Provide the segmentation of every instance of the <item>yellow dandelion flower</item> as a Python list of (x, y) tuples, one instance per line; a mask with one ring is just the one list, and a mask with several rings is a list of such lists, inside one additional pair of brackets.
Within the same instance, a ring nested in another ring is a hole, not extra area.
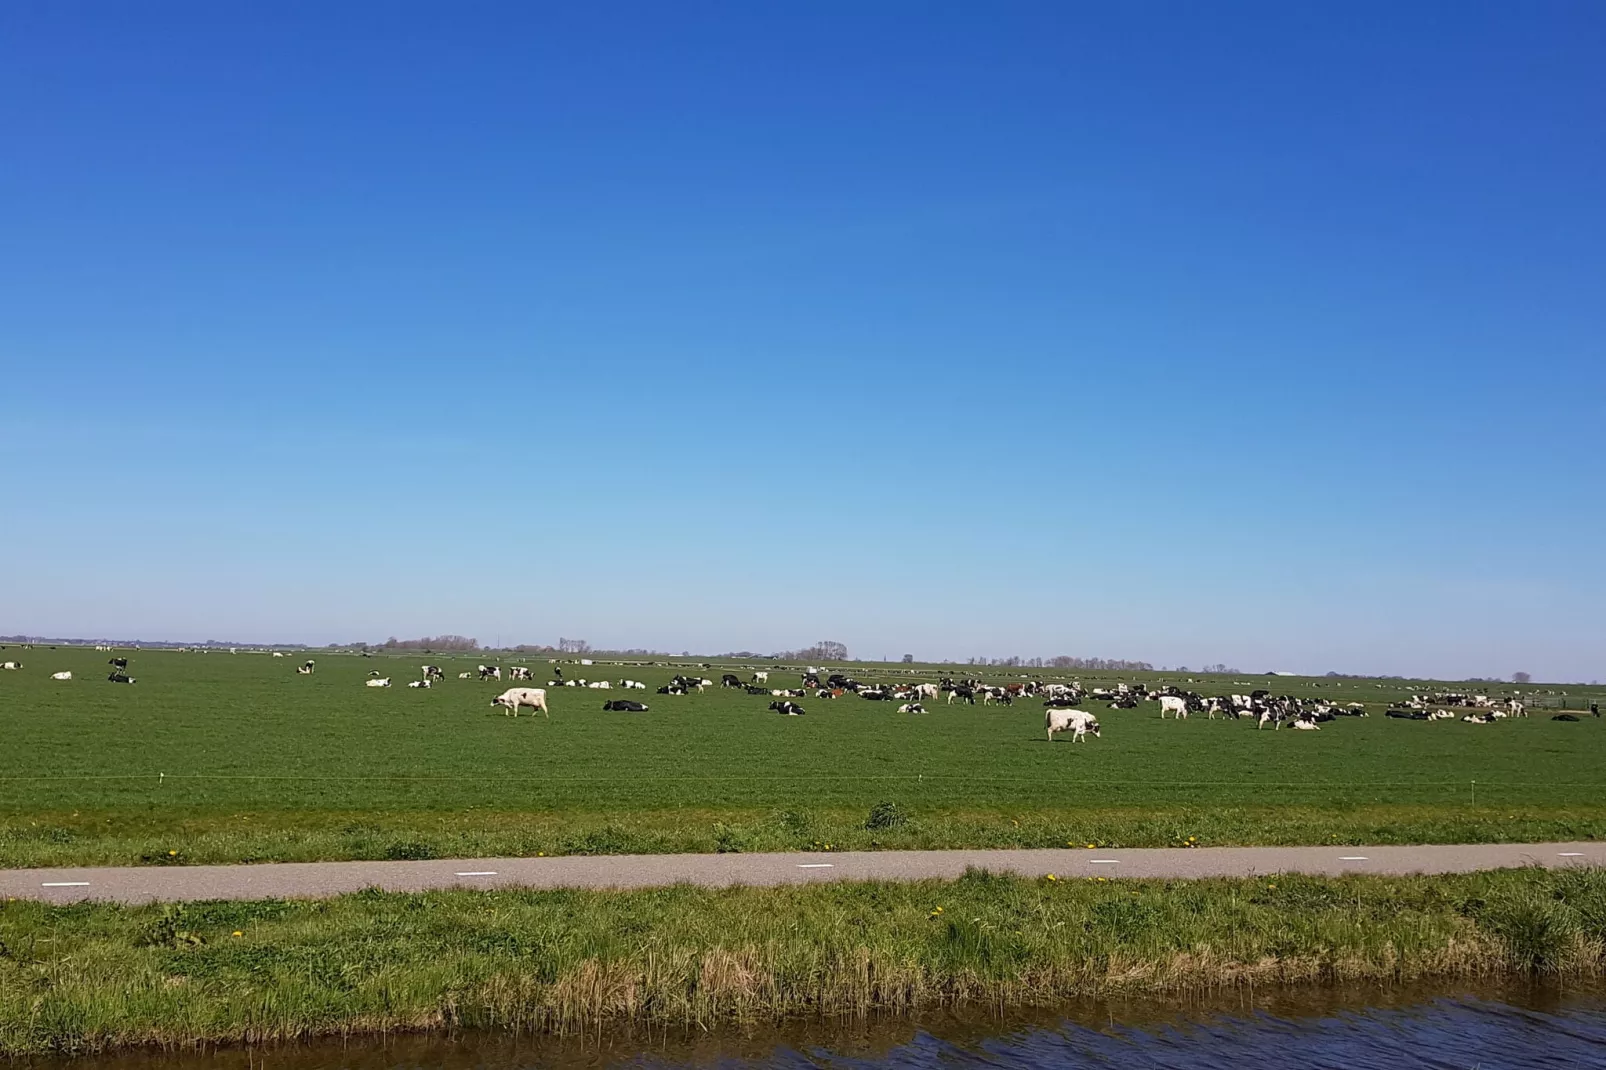
[(242, 937), (244, 932), (237, 930), (232, 933), (232, 937)]

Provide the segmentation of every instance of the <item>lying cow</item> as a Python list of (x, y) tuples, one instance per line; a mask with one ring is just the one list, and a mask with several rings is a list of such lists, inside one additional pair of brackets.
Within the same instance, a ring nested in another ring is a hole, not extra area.
[(505, 706), (508, 715), (516, 717), (521, 707), (528, 706), (535, 710), (539, 710), (549, 718), (550, 714), (547, 704), (546, 690), (541, 688), (510, 688), (492, 700), (491, 706)]
[(634, 712), (647, 712), (649, 707), (642, 703), (630, 700), (613, 700), (604, 703), (602, 707), (603, 711)]
[(124, 673), (113, 671), (107, 678), (109, 682), (125, 684), (135, 684), (135, 679)]
[(74, 677), (71, 671), (54, 672), (51, 676), (51, 680), (65, 681), (69, 681)]
[(927, 712), (923, 705), (917, 701), (913, 703), (906, 703), (898, 707), (897, 712), (901, 714), (919, 714)]
[(409, 682), (406, 686), (409, 688), (418, 688), (427, 689), (432, 687), (432, 681), (429, 679), (423, 679)]
[(387, 677), (382, 678), (370, 678), (365, 681), (365, 686), (376, 688), (387, 688), (391, 686), (391, 680)]
[(780, 701), (769, 704), (769, 709), (782, 715), (789, 716), (804, 715), (806, 712), (802, 706), (790, 701)]

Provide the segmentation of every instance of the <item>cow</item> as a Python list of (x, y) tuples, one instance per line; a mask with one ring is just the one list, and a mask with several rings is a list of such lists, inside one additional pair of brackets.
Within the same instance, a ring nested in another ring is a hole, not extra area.
[(756, 684), (763, 684), (768, 682), (769, 673), (766, 671), (755, 671), (752, 675), (752, 682)]
[(465, 680), (473, 678), (475, 674), (468, 671), (458, 673), (458, 679)]
[(296, 668), (295, 673), (298, 675), (312, 675), (315, 671), (315, 666), (313, 661), (309, 660), (302, 665)]
[(737, 675), (732, 673), (726, 673), (721, 676), (720, 686), (723, 688), (740, 688), (744, 686), (743, 683)]
[(423, 679), (409, 682), (406, 686), (409, 688), (419, 688), (426, 689), (431, 688), (433, 682), (429, 679)]
[(107, 664), (111, 665), (115, 670), (124, 671), (128, 668), (128, 659), (125, 657), (115, 657), (108, 660)]
[(1088, 732), (1096, 737), (1100, 737), (1100, 727), (1096, 718), (1091, 712), (1073, 709), (1047, 708), (1045, 712), (1045, 726), (1048, 740), (1052, 743), (1055, 732), (1070, 730), (1073, 734), (1073, 742), (1083, 741)]
[(779, 701), (770, 703), (768, 708), (782, 715), (789, 716), (802, 715), (806, 713), (805, 709), (801, 706), (790, 701)]
[(1177, 719), (1186, 719), (1188, 715), (1188, 704), (1186, 699), (1180, 696), (1162, 695), (1159, 699), (1161, 720), (1169, 711)]
[(603, 711), (636, 712), (647, 712), (649, 708), (646, 704), (630, 700), (612, 700), (604, 703), (602, 707)]
[(509, 680), (529, 680), (533, 679), (531, 670), (527, 667), (521, 667), (515, 666), (509, 668)]
[(956, 697), (968, 702), (969, 704), (974, 705), (977, 693), (975, 689), (969, 687), (957, 686), (948, 691), (946, 703), (951, 705)]
[(72, 679), (73, 675), (71, 671), (54, 672), (51, 676), (51, 680), (68, 681)]
[(273, 651), (271, 655), (274, 658), (283, 658), (285, 655), (281, 652), (277, 651)]
[(1579, 722), (1580, 718), (1574, 714), (1566, 713), (1554, 715), (1550, 718), (1552, 721), (1571, 722)]
[(537, 709), (550, 718), (545, 689), (537, 688), (510, 688), (492, 700), (491, 705), (505, 707), (507, 714), (517, 718), (520, 707), (530, 706), (533, 710)]
[(438, 666), (425, 664), (421, 668), (423, 675), (423, 679), (427, 680), (444, 679), (444, 673)]
[(620, 682), (621, 689), (636, 689), (647, 690), (647, 684), (643, 682), (629, 679), (625, 679)]
[(107, 680), (111, 682), (131, 685), (135, 683), (135, 679), (124, 673), (114, 671), (108, 675)]
[(379, 688), (387, 688), (391, 686), (390, 678), (386, 677), (382, 678), (370, 678), (365, 681), (365, 686)]
[(1293, 729), (1309, 731), (1319, 731), (1320, 727), (1315, 721), (1311, 720), (1297, 719), (1290, 725)]
[(478, 666), (478, 677), (480, 680), (491, 679), (501, 680), (501, 670), (499, 666), (487, 666), (482, 664)]
[(906, 703), (898, 707), (897, 712), (901, 714), (918, 714), (927, 712), (921, 703), (916, 702), (914, 703)]

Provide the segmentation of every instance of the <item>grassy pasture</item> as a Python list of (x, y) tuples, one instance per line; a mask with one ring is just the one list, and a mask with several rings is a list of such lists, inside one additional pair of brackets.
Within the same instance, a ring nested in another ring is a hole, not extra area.
[[(1488, 726), (1395, 722), (1379, 716), (1388, 703), (1421, 683), (1196, 676), (1194, 688), (1210, 695), (1263, 686), (1282, 692), (1368, 702), (1372, 718), (1340, 720), (1315, 733), (1257, 731), (1250, 721), (1160, 721), (1154, 703), (1129, 712), (1097, 707), (1105, 737), (1082, 745), (1044, 740), (1040, 703), (1003, 708), (934, 705), (929, 716), (896, 715), (894, 703), (807, 700), (808, 716), (786, 719), (764, 711), (770, 699), (716, 689), (685, 697), (569, 689), (551, 691), (552, 718), (508, 718), (488, 704), (501, 685), (454, 678), (483, 659), (416, 655), (367, 658), (316, 652), (317, 674), (295, 677), (302, 655), (129, 651), (134, 687), (105, 682), (107, 653), (80, 648), (7, 649), (0, 658), (22, 660), (24, 671), (0, 673), (0, 864), (136, 863), (491, 854), (946, 846), (1060, 846), (1069, 841), (1135, 846), (1183, 843), (1418, 842), (1606, 836), (1606, 722), (1552, 723), (1547, 714)], [(563, 665), (567, 674), (664, 683), (679, 666)], [(429, 691), (403, 688), (425, 660), (443, 666), (449, 678)], [(895, 802), (910, 819), (868, 830), (865, 815), (878, 802)], [(649, 714), (603, 713), (603, 700), (628, 695), (651, 704)], [(902, 666), (856, 666), (861, 680), (908, 678)], [(373, 667), (394, 678), (390, 690), (361, 686)], [(546, 660), (497, 658), (501, 664), (530, 664), (545, 683)], [(1004, 683), (1020, 670), (991, 670), (985, 678)], [(1587, 708), (1589, 694), (1575, 691), (1566, 705)], [(57, 683), (48, 674), (70, 668), (78, 679)], [(797, 677), (774, 671), (771, 682), (785, 687)], [(939, 670), (919, 668), (914, 678), (936, 680)], [(1081, 672), (1089, 685), (1117, 679)], [(1163, 674), (1124, 674), (1152, 682)]]

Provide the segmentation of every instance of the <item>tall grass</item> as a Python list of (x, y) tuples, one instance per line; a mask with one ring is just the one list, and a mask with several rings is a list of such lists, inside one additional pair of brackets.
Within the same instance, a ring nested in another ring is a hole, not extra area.
[(1209, 989), (1251, 983), (1400, 982), (1537, 972), (1574, 979), (1601, 975), (1606, 941), (1606, 872), (1516, 870), (1445, 877), (1177, 881), (1031, 880), (976, 872), (952, 882), (833, 884), (770, 889), (516, 892), (364, 893), (326, 901), (221, 902), (142, 908), (9, 902), (0, 911), (0, 1054), (98, 1050), (125, 1045), (280, 1040), (321, 1035), (466, 1026), (562, 1033), (626, 1022), (685, 1026), (793, 1016), (905, 1011), (945, 1004), (1029, 1004), (1085, 995)]

